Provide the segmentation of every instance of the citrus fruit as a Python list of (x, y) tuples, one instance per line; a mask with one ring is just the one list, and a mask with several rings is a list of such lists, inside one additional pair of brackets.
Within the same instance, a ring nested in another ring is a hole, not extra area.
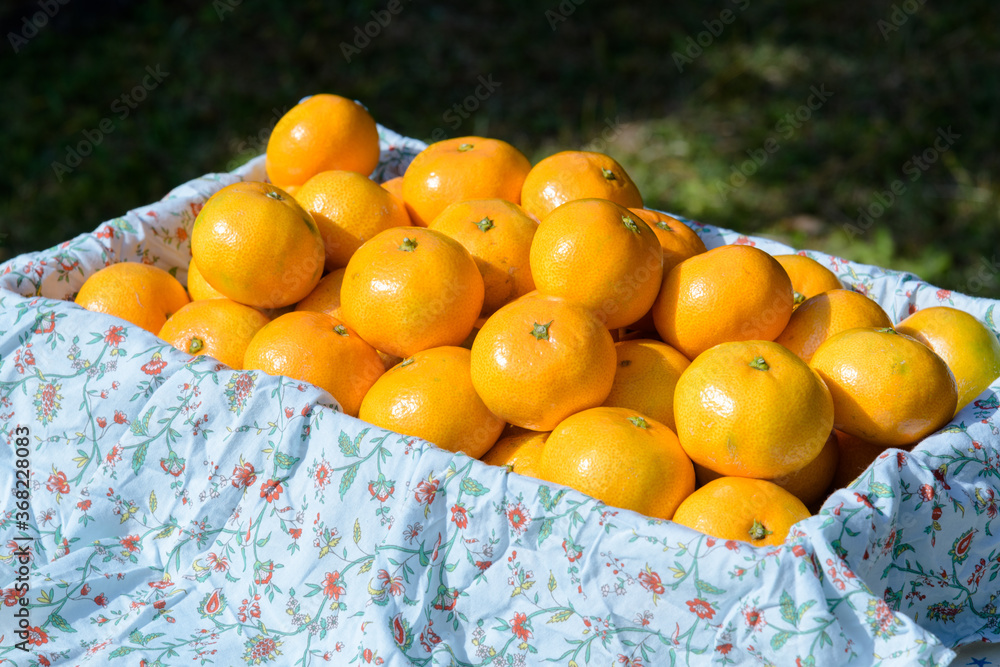
[(676, 382), (691, 362), (679, 352), (663, 342), (647, 339), (634, 339), (615, 343), (617, 365), (611, 390), (604, 402), (605, 406), (628, 408), (662, 423), (676, 432), (674, 415), (674, 393)]
[(299, 311), (306, 311), (323, 312), (342, 321), (341, 306), (341, 288), (346, 271), (346, 267), (342, 267), (331, 272), (323, 277), (312, 291), (295, 305), (294, 310)]
[(361, 246), (348, 263), (341, 290), (341, 311), (346, 321), (367, 341), (381, 351), (404, 358), (422, 350), (445, 345), (458, 345), (469, 335), (481, 311), (484, 294), (484, 284), (474, 259), (460, 243), (438, 231), (410, 227), (389, 229), (380, 233)]
[[(801, 468), (785, 475), (770, 480), (801, 500), (809, 508), (824, 498), (838, 467), (839, 451), (835, 432), (831, 431), (830, 435), (817, 456)], [(703, 466), (695, 464), (696, 479), (699, 486), (724, 476)]]
[(280, 316), (263, 327), (250, 342), (244, 357), (244, 368), (261, 370), (270, 375), (282, 375), (315, 385), (329, 392), (340, 404), (344, 413), (356, 417), (363, 398), (368, 390), (384, 372), (382, 361), (376, 351), (347, 326), (335, 318), (323, 313), (307, 311), (296, 311)]
[(718, 539), (743, 541), (755, 546), (775, 546), (783, 543), (791, 527), (796, 523), (811, 516), (809, 511), (799, 499), (776, 484), (766, 480), (737, 477), (721, 477), (705, 484), (687, 497), (674, 514), (673, 521)]
[(381, 183), (380, 186), (398, 198), (399, 202), (403, 202), (402, 188), (403, 176), (396, 176)]
[[(831, 489), (845, 488), (852, 484), (889, 446), (870, 442), (842, 431), (835, 430), (834, 434), (837, 440), (838, 460), (830, 485)], [(909, 450), (911, 446), (904, 446), (900, 449)]]
[(832, 289), (808, 298), (796, 308), (784, 329), (774, 340), (787, 348), (808, 363), (816, 350), (827, 338), (847, 329), (863, 327), (888, 328), (892, 326), (890, 318), (876, 302), (865, 295), (847, 289)]
[(192, 301), (219, 298), (227, 298), (223, 294), (208, 284), (198, 269), (196, 262), (192, 259), (189, 263), (187, 281), (187, 286), (188, 292)]
[(724, 342), (699, 355), (681, 375), (674, 390), (674, 412), (681, 445), (693, 461), (723, 475), (773, 479), (801, 468), (819, 454), (833, 426), (834, 408), (830, 393), (816, 373), (800, 359), (778, 344), (767, 341)]
[(610, 330), (634, 323), (649, 310), (659, 292), (663, 269), (662, 250), (656, 236), (645, 222), (622, 206), (603, 199), (575, 199), (553, 210), (539, 224), (530, 248), (530, 266), (535, 285), (540, 292), (562, 297), (582, 304), (596, 313)]
[(433, 143), (416, 156), (407, 168), (403, 178), (403, 197), (414, 225), (426, 226), (451, 203), (469, 199), (501, 198), (516, 204), (520, 202), (521, 186), (531, 165), (522, 153), (505, 141), (472, 136), (467, 136)]
[(714, 345), (728, 341), (774, 340), (785, 327), (793, 310), (793, 298), (790, 280), (781, 265), (768, 254), (752, 246), (738, 245), (724, 245), (694, 256), (679, 263), (664, 277), (659, 294), (652, 308), (655, 327), (662, 339), (691, 359)]
[(295, 195), (296, 201), (311, 214), (319, 229), (324, 244), (325, 258), (324, 268), (328, 272), (346, 266), (350, 258), (363, 242), (384, 230), (393, 227), (410, 226), (410, 219), (401, 202), (386, 190), (367, 177), (356, 172), (339, 170), (320, 172), (305, 182)]
[(638, 512), (651, 517), (669, 520), (679, 505), (696, 488), (693, 465), (681, 448), (673, 431), (661, 423), (625, 408), (609, 407), (596, 407), (573, 414), (559, 423), (548, 436), (537, 465), (540, 478), (555, 483), (569, 486), (606, 504)]
[(943, 359), (921, 342), (888, 328), (856, 328), (841, 332), (826, 340), (815, 352), (810, 363), (823, 379), (832, 394), (834, 406), (834, 424), (837, 429), (881, 445), (897, 446), (914, 443), (947, 424), (956, 411), (957, 388), (954, 376)]
[(490, 412), (473, 388), (470, 372), (470, 351), (461, 347), (443, 346), (418, 352), (387, 371), (368, 391), (361, 404), (359, 418), (380, 427), (427, 440), (448, 451), (459, 452), (478, 458), (494, 445), (505, 425), (503, 420)]
[(790, 278), (794, 292), (794, 300), (796, 307), (807, 299), (829, 290), (839, 289), (843, 287), (836, 275), (817, 261), (804, 255), (796, 254), (776, 255), (774, 257), (782, 266)]
[(958, 391), (957, 412), (978, 396), (1000, 376), (1000, 342), (995, 334), (970, 313), (950, 307), (943, 306), (920, 309), (898, 324), (895, 330), (912, 337), (928, 346), (945, 361), (955, 376)]
[(364, 107), (355, 101), (336, 95), (318, 93), (301, 102), (281, 117), (271, 133), (266, 150), (266, 170), (270, 181), (280, 187), (301, 185), (318, 173), (330, 170), (355, 171), (368, 177), (378, 164), (380, 153), (378, 130), (375, 121)]
[(212, 287), (234, 301), (259, 308), (278, 308), (296, 303), (310, 292), (321, 278), (324, 260), (323, 242), (314, 219), (289, 195), (277, 187), (259, 182), (239, 182), (221, 189), (207, 201), (195, 220), (191, 239), (192, 253), (201, 274)]
[(538, 477), (538, 461), (550, 432), (525, 431), (520, 433), (502, 437), (479, 459), (487, 464), (506, 467), (512, 472), (532, 477)]
[(538, 223), (526, 215), (518, 205), (502, 199), (475, 199), (451, 204), (429, 223), (428, 227), (452, 237), (464, 246), (474, 258), (483, 278), (485, 289), (484, 301), (481, 316), (487, 317), (508, 302), (535, 289), (529, 263), (529, 252)]
[(217, 359), (231, 368), (242, 369), (246, 348), (257, 332), (270, 321), (268, 317), (255, 309), (225, 298), (194, 301), (184, 306), (171, 316), (159, 331), (158, 336), (177, 349), (194, 356), (206, 354)]
[(137, 262), (120, 262), (105, 267), (92, 274), (84, 282), (75, 298), (76, 304), (90, 311), (104, 313), (118, 317), (155, 334), (161, 329), (166, 319), (190, 301), (184, 287), (169, 273), (157, 267)]
[(663, 252), (664, 276), (677, 264), (685, 259), (707, 251), (705, 244), (697, 234), (683, 222), (665, 213), (648, 209), (638, 208), (628, 209), (648, 224), (658, 239)]
[(473, 384), (488, 407), (496, 414), (514, 425), (538, 431), (549, 431), (569, 415), (587, 408), (598, 406), (607, 398), (614, 378), (616, 353), (611, 335), (592, 312), (579, 304), (557, 297), (532, 292), (502, 307), (486, 321), (473, 342), (471, 351)]
[(587, 198), (607, 199), (627, 208), (643, 208), (643, 201), (638, 189), (623, 167), (611, 157), (600, 153), (585, 151), (563, 151), (545, 158), (533, 166), (525, 178), (520, 193), (522, 207), (530, 214), (541, 220), (559, 206), (573, 200)]

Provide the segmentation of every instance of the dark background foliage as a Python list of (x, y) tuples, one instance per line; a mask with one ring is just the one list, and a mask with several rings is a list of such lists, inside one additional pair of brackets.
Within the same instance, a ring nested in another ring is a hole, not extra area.
[[(338, 3), (235, 0), (110, 2), (35, 0), (0, 4), (0, 77), (5, 125), (0, 148), (6, 167), (0, 185), (0, 259), (50, 246), (163, 196), (173, 186), (204, 173), (229, 169), (264, 150), (266, 134), (278, 114), (309, 93), (332, 92), (362, 100), (381, 124), (418, 138), (480, 134), (509, 140), (535, 161), (557, 150), (587, 146), (612, 154), (633, 175), (650, 206), (865, 262), (913, 271), (934, 284), (982, 296), (1000, 297), (1000, 240), (997, 143), (1000, 112), (1000, 37), (997, 4), (983, 0), (921, 4), (921, 0), (862, 3), (749, 0), (677, 3), (592, 1), (420, 3), (395, 0)], [(148, 67), (168, 74), (131, 109), (119, 99), (143, 82)], [(470, 113), (455, 111), (475, 92), (482, 76), (500, 85)], [(69, 151), (88, 138), (101, 141), (65, 173)], [(942, 153), (932, 148), (939, 131), (949, 129), (959, 137)], [(27, 23), (47, 6), (54, 15), (33, 33)], [(389, 22), (367, 26), (375, 36), (355, 41), (374, 13)], [(812, 88), (833, 94), (808, 109)], [(858, 207), (882, 213), (858, 225)], [(915, 169), (911, 158), (925, 153), (935, 159)], [(358, 50), (345, 58), (343, 43)]]

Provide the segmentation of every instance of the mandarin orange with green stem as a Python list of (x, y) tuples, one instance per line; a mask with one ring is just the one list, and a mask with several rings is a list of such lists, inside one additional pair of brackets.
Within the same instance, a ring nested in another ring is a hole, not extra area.
[(725, 245), (691, 257), (677, 264), (664, 278), (652, 311), (655, 327), (662, 339), (692, 360), (702, 352), (720, 343), (733, 341), (774, 340), (786, 326), (793, 309), (793, 294), (790, 280), (781, 265), (768, 254), (752, 246), (740, 245)]
[(453, 203), (432, 220), (428, 227), (454, 238), (468, 250), (476, 262), (484, 281), (485, 293), (481, 317), (487, 317), (507, 303), (535, 289), (529, 262), (530, 247), (539, 224), (526, 215), (518, 205), (502, 199), (475, 199)]
[(601, 153), (585, 151), (563, 151), (543, 159), (531, 168), (524, 180), (520, 195), (523, 208), (530, 214), (541, 220), (558, 207), (570, 201), (587, 198), (597, 198), (610, 200), (626, 208), (643, 208), (643, 201), (638, 189), (623, 167), (611, 157)]
[(234, 369), (242, 369), (246, 349), (256, 333), (271, 320), (258, 310), (223, 297), (196, 301), (187, 304), (171, 316), (159, 331), (158, 336), (179, 350), (193, 356), (206, 355), (213, 357)]
[(598, 406), (608, 397), (614, 377), (616, 356), (611, 334), (590, 310), (576, 302), (536, 292), (532, 292), (502, 307), (485, 322), (471, 346), (472, 382), (490, 410), (513, 425), (539, 431), (549, 431), (569, 415), (584, 409)]
[(692, 463), (681, 447), (673, 431), (661, 423), (626, 408), (598, 407), (578, 412), (561, 421), (548, 436), (537, 464), (540, 479), (568, 486), (610, 505), (638, 512), (651, 517), (669, 520), (683, 500), (695, 490), (695, 476)]
[(721, 540), (740, 540), (755, 546), (774, 546), (781, 545), (794, 524), (809, 517), (810, 513), (802, 501), (778, 485), (766, 480), (737, 477), (720, 477), (702, 486), (687, 497), (674, 513), (672, 521)]
[(75, 298), (75, 303), (88, 310), (116, 316), (154, 334), (158, 333), (167, 319), (190, 301), (187, 293), (179, 281), (166, 271), (158, 267), (138, 262), (119, 262), (105, 267), (90, 275), (84, 282)]
[(647, 224), (626, 208), (605, 199), (577, 199), (558, 207), (545, 217), (539, 225), (530, 248), (530, 266), (535, 285), (540, 292), (562, 297), (579, 303), (596, 313), (610, 330), (634, 323), (650, 309), (659, 291), (663, 274), (662, 250), (656, 236)]
[(248, 369), (259, 369), (270, 375), (284, 375), (300, 381), (311, 383), (329, 392), (340, 404), (345, 414), (357, 416), (364, 396), (384, 372), (383, 363), (375, 349), (341, 321), (324, 313), (297, 310), (278, 317), (259, 330), (246, 349), (243, 366)]
[(273, 309), (293, 305), (308, 294), (321, 279), (324, 261), (323, 241), (315, 221), (291, 196), (273, 185), (257, 182), (239, 182), (222, 188), (206, 202), (195, 220), (191, 240), (192, 253), (201, 274), (214, 289), (235, 301), (258, 308)]
[(780, 345), (769, 341), (723, 342), (700, 354), (681, 375), (674, 390), (674, 410), (678, 436), (684, 449), (694, 462), (722, 475), (774, 479), (800, 469), (819, 454), (834, 424), (834, 402), (819, 375), (800, 359)]
[(301, 185), (320, 172), (331, 170), (345, 170), (357, 172), (365, 176), (369, 176), (378, 164), (380, 153), (378, 130), (375, 121), (364, 107), (355, 101), (337, 95), (319, 94), (302, 101), (281, 117), (271, 133), (266, 150), (266, 170), (270, 181), (280, 187)]
[(341, 288), (341, 312), (345, 320), (361, 337), (383, 352), (404, 358), (431, 347), (458, 345), (470, 334), (481, 311), (485, 292), (482, 276), (472, 256), (459, 242), (440, 232), (424, 228), (388, 228), (361, 246), (348, 263)]
[(414, 225), (425, 227), (450, 204), (469, 199), (484, 199), (497, 198), (519, 204), (523, 181), (531, 167), (526, 157), (509, 143), (499, 140), (473, 136), (467, 136), (433, 143), (416, 156), (404, 172), (402, 185), (403, 197)]

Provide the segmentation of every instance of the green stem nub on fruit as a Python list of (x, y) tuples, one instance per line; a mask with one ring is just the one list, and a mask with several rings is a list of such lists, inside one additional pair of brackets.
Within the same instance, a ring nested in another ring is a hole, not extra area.
[(404, 367), (409, 365), (413, 363), (414, 362), (414, 358), (413, 357), (409, 357), (402, 361), (399, 365), (400, 367)]
[(549, 328), (554, 321), (544, 324), (534, 323), (531, 333), (537, 340), (549, 340)]
[(749, 366), (757, 370), (765, 371), (769, 370), (769, 366), (763, 357), (758, 356), (749, 363)]
[(768, 530), (756, 519), (754, 519), (754, 523), (750, 529), (749, 534), (752, 540), (760, 540), (773, 533), (773, 531)]
[(615, 175), (612, 170), (605, 168), (601, 169), (603, 177), (607, 180), (617, 180)]
[(474, 145), (470, 143), (463, 143), (457, 148), (461, 152), (465, 152), (473, 149)]
[(349, 335), (347, 330), (345, 326), (341, 324), (334, 326), (334, 330), (338, 335), (346, 337)]
[(277, 200), (283, 200), (282, 194), (276, 191), (268, 191), (266, 194), (267, 197)]
[(898, 334), (898, 333), (894, 328), (890, 327), (885, 327), (887, 328), (882, 328), (876, 329), (876, 332), (881, 333), (883, 333)]
[(655, 223), (657, 227), (664, 231), (671, 232), (675, 233), (675, 230), (670, 227), (669, 224), (663, 221), (658, 221), (660, 222)]
[(483, 232), (487, 232), (495, 226), (492, 220), (488, 217), (484, 217), (483, 219), (475, 223), (478, 228)]
[(402, 243), (399, 247), (400, 250), (408, 252), (411, 252), (415, 250), (418, 244), (416, 240), (405, 236)]
[(793, 291), (793, 302), (796, 306), (802, 303), (807, 299), (805, 295), (797, 291)]
[(197, 354), (204, 349), (204, 341), (197, 337), (192, 337), (189, 343), (188, 350), (188, 354)]
[(648, 429), (649, 425), (647, 421), (642, 417), (637, 415), (635, 416), (631, 416), (627, 418), (629, 422), (638, 427), (644, 429)]
[(637, 223), (631, 217), (627, 216), (622, 216), (622, 221), (625, 227), (630, 231), (634, 233), (642, 233)]

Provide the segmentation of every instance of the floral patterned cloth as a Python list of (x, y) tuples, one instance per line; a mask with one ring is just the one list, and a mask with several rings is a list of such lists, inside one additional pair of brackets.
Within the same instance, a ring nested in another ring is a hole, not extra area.
[[(650, 665), (673, 664), (884, 665), (947, 664), (960, 644), (998, 640), (1000, 550), (993, 523), (1000, 503), (998, 381), (943, 430), (909, 452), (889, 450), (850, 487), (833, 493), (819, 514), (797, 524), (784, 545), (765, 549), (711, 538), (679, 526), (610, 507), (574, 491), (527, 478), (342, 415), (330, 395), (313, 386), (251, 370), (234, 371), (208, 357), (190, 357), (135, 326), (78, 308), (69, 301), (89, 274), (113, 261), (142, 261), (166, 268), (185, 281), (192, 224), (205, 198), (230, 182), (264, 177), (260, 158), (232, 173), (209, 175), (178, 187), (161, 202), (142, 207), (50, 250), (22, 255), (0, 266), (0, 488), (13, 490), (0, 507), (0, 662), (20, 666), (68, 664), (215, 665)], [(895, 322), (921, 307), (946, 304), (968, 310), (995, 329), (998, 303), (937, 289), (909, 276), (809, 251), (850, 286), (881, 302)], [(380, 180), (399, 174), (422, 145), (383, 129)], [(708, 246), (744, 242), (774, 253), (792, 251), (783, 245), (691, 221)]]

